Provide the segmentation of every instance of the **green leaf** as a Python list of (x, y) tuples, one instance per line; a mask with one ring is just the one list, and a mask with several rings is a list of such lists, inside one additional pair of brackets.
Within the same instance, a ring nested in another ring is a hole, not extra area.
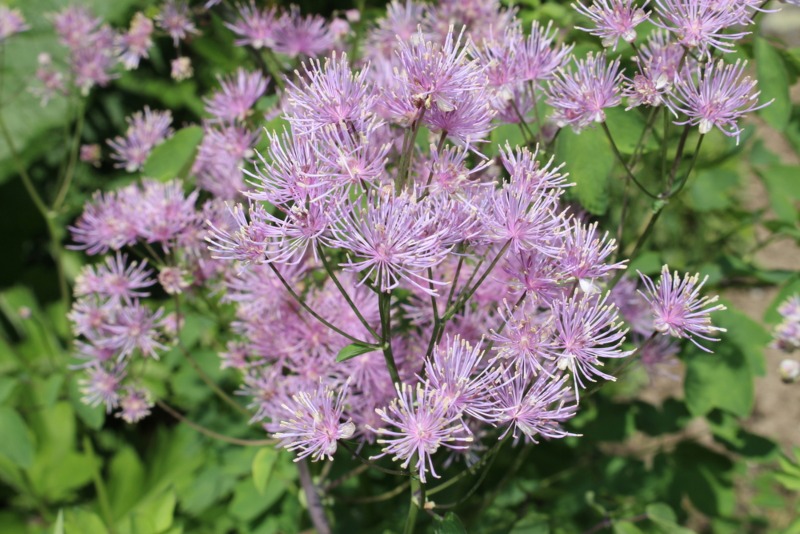
[(797, 166), (781, 165), (774, 165), (756, 170), (767, 189), (771, 207), (780, 220), (795, 224), (798, 218), (798, 204), (800, 200), (800, 180), (797, 175)]
[(754, 390), (751, 366), (739, 347), (724, 339), (719, 343), (714, 343), (714, 354), (705, 353), (693, 347), (686, 356), (686, 374), (684, 386), (687, 407), (693, 416), (705, 415), (716, 407), (742, 417), (748, 416), (753, 406)]
[(639, 534), (643, 531), (637, 527), (633, 522), (627, 521), (616, 521), (613, 525), (613, 530), (614, 534)]
[(764, 376), (766, 372), (766, 365), (764, 355), (764, 349), (771, 340), (771, 335), (760, 324), (729, 304), (728, 309), (714, 314), (713, 321), (718, 325), (726, 329), (727, 331), (722, 342), (732, 342), (738, 346), (747, 360), (753, 374), (757, 376)]
[(548, 517), (545, 515), (535, 511), (527, 513), (527, 515), (515, 523), (514, 524), (509, 534), (549, 534), (550, 530)]
[(589, 212), (596, 215), (601, 215), (605, 213), (608, 207), (608, 178), (614, 166), (615, 160), (604, 134), (599, 128), (586, 129), (578, 135), (570, 129), (566, 128), (561, 130), (556, 143), (556, 161), (566, 162), (565, 170), (569, 173), (569, 181), (576, 183), (575, 187), (570, 189), (577, 197), (582, 206)]
[[(638, 111), (634, 110), (630, 111), (626, 111), (620, 107), (605, 110), (606, 116), (606, 123), (620, 152), (625, 155), (633, 155), (639, 144), (639, 141), (646, 125), (646, 121)], [(657, 149), (658, 145), (653, 135), (648, 135), (647, 139), (643, 141), (642, 146), (640, 150), (644, 153)]]
[(28, 429), (23, 419), (14, 409), (7, 407), (0, 407), (0, 450), (0, 454), (5, 456), (21, 468), (25, 469), (30, 468), (33, 462), (34, 454), (34, 446), (31, 440)]
[(779, 131), (783, 131), (787, 126), (791, 117), (792, 107), (790, 96), (788, 75), (786, 67), (780, 54), (766, 39), (759, 37), (754, 37), (754, 53), (758, 78), (758, 87), (761, 92), (759, 96), (759, 103), (765, 103), (772, 100), (771, 104), (758, 112), (766, 122)]
[(764, 318), (765, 321), (770, 324), (776, 324), (782, 321), (782, 317), (777, 310), (788, 298), (796, 294), (800, 294), (800, 275), (796, 275), (788, 280), (784, 286), (780, 290), (770, 305), (765, 313)]
[(134, 507), (142, 496), (145, 490), (144, 484), (145, 480), (144, 466), (133, 448), (125, 446), (111, 459), (109, 467), (108, 484), (108, 494), (112, 515), (116, 518), (121, 518)]
[(143, 176), (165, 181), (177, 178), (185, 178), (188, 174), (194, 161), (198, 146), (203, 139), (203, 129), (198, 126), (190, 126), (180, 130), (171, 138), (154, 148), (146, 162), (142, 172)]
[(353, 343), (340, 350), (336, 358), (337, 363), (351, 359), (360, 355), (376, 351), (379, 349), (376, 347), (359, 343)]
[(646, 514), (651, 521), (661, 524), (672, 524), (676, 522), (676, 516), (673, 510), (667, 505), (663, 503), (653, 503), (646, 506), (645, 511)]
[(81, 509), (71, 509), (65, 514), (64, 529), (66, 534), (107, 534), (108, 530), (100, 518), (94, 513)]
[(0, 376), (0, 403), (5, 402), (11, 395), (19, 382), (17, 378), (9, 376)]
[(53, 529), (53, 534), (65, 534), (64, 515), (63, 509), (59, 509), (59, 511)]
[(263, 495), (264, 494), (280, 453), (276, 450), (271, 448), (265, 448), (259, 450), (253, 459), (252, 466), (253, 482), (258, 492)]
[(104, 424), (106, 415), (104, 406), (100, 405), (92, 407), (83, 402), (79, 384), (78, 385), (79, 378), (77, 374), (74, 374), (69, 377), (68, 388), (68, 396), (72, 406), (80, 419), (90, 428), (94, 430), (99, 430)]
[(436, 525), (435, 532), (437, 534), (466, 534), (466, 530), (463, 524), (456, 514), (452, 512), (448, 512), (440, 522)]

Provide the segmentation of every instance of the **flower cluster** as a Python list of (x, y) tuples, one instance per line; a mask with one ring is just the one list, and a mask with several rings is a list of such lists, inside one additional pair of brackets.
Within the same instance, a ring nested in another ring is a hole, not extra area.
[[(800, 296), (795, 294), (791, 296), (781, 303), (777, 310), (783, 320), (776, 326), (773, 332), (773, 340), (770, 346), (787, 353), (791, 353), (800, 348)], [(800, 380), (800, 363), (792, 359), (787, 359), (781, 362), (780, 369), (781, 379), (788, 383)]]
[[(553, 26), (534, 23), (529, 30), (497, 2), (448, 0), (431, 5), (393, 1), (386, 16), (368, 31), (363, 61), (346, 54), (343, 24), (289, 10), (242, 4), (228, 27), (261, 58), (276, 63), (297, 58), (295, 74), (279, 79), (242, 69), (219, 79), (220, 88), (205, 98), (203, 137), (190, 173), (201, 193), (178, 180), (163, 183), (147, 180), (93, 197), (71, 230), (75, 248), (106, 256), (105, 263), (84, 270), (75, 289), (77, 300), (69, 317), (80, 342), (86, 401), (105, 405), (130, 422), (146, 415), (152, 400), (138, 383), (131, 360), (158, 358), (181, 328), (177, 302), (211, 295), (235, 314), (220, 365), (239, 372), (252, 419), (301, 459), (332, 459), (342, 443), (370, 447), (374, 459), (389, 457), (424, 480), (439, 476), (440, 460), (474, 462), (492, 438), (526, 442), (567, 437), (584, 391), (596, 382), (614, 380), (622, 359), (637, 357), (649, 368), (676, 355), (680, 340), (716, 340), (709, 313), (725, 308), (699, 293), (705, 281), (664, 270), (656, 282), (642, 275), (643, 290), (621, 274), (626, 267), (613, 238), (564, 200), (571, 183), (547, 152), (548, 128), (584, 129), (606, 120), (606, 110), (616, 106), (663, 106), (681, 124), (738, 135), (737, 117), (755, 108), (756, 86), (744, 77), (743, 65), (722, 65), (707, 58), (719, 46), (714, 28), (695, 38), (683, 34), (679, 11), (664, 16), (667, 0), (657, 1), (652, 12), (629, 0), (604, 0), (575, 8), (593, 22), (588, 30), (611, 48), (635, 39), (638, 25), (648, 18), (660, 27), (635, 54), (639, 75), (627, 78), (620, 62), (603, 52), (576, 59)], [(120, 166), (138, 171), (154, 146), (171, 135), (169, 114), (146, 109), (131, 118), (128, 133), (110, 142)], [(168, 1), (154, 22), (178, 43), (197, 32), (185, 2)], [(285, 121), (284, 130), (265, 132), (266, 149), (255, 153), (264, 94), (281, 86), (277, 111)], [(493, 160), (481, 153), (500, 124), (518, 124), (530, 145), (501, 147)], [(146, 50), (148, 24), (139, 19), (125, 50)], [(747, 24), (754, 7), (740, 8), (735, 24)], [(539, 115), (545, 102), (554, 110), (544, 123)], [(133, 262), (123, 249), (149, 259)]]

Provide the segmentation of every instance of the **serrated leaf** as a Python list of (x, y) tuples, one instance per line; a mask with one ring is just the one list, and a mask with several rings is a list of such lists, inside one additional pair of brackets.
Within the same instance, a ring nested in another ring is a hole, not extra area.
[(252, 466), (253, 482), (258, 492), (263, 495), (265, 492), (271, 476), (279, 456), (279, 452), (271, 448), (265, 448), (258, 451), (253, 459)]
[(556, 143), (556, 161), (565, 162), (565, 171), (569, 173), (569, 181), (576, 183), (575, 187), (570, 189), (576, 196), (581, 205), (589, 212), (596, 215), (601, 215), (605, 213), (608, 207), (608, 179), (614, 165), (615, 158), (602, 131), (598, 128), (587, 129), (578, 134), (574, 133), (571, 129), (567, 128), (561, 130)]
[(197, 149), (203, 137), (203, 129), (198, 126), (189, 126), (178, 131), (169, 139), (154, 148), (144, 165), (142, 172), (143, 176), (161, 181), (165, 181), (177, 178), (185, 178), (188, 174), (194, 161)]
[(0, 450), (0, 454), (5, 456), (18, 466), (24, 469), (30, 468), (33, 462), (34, 454), (34, 446), (31, 440), (28, 429), (23, 419), (14, 409), (7, 407), (0, 407)]
[(341, 349), (337, 355), (336, 360), (338, 362), (342, 362), (367, 353), (374, 352), (378, 349), (376, 347), (359, 343), (353, 343)]
[(777, 130), (782, 131), (787, 127), (792, 114), (792, 107), (789, 88), (789, 81), (786, 67), (780, 54), (766, 39), (759, 37), (754, 37), (754, 53), (758, 79), (758, 88), (761, 92), (759, 96), (759, 103), (765, 103), (772, 100), (771, 104), (760, 110), (759, 113), (767, 123)]
[(466, 530), (463, 524), (456, 514), (452, 512), (448, 512), (442, 520), (436, 525), (435, 532), (437, 534), (466, 534)]

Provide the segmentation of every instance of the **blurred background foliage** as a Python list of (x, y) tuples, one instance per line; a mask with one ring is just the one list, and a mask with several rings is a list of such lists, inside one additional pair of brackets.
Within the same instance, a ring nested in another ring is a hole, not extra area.
[[(761, 435), (747, 428), (756, 400), (755, 379), (769, 374), (768, 388), (781, 388), (764, 355), (777, 303), (800, 289), (798, 269), (761, 261), (775, 243), (797, 256), (800, 131), (797, 79), (800, 74), (800, 48), (771, 33), (745, 40), (735, 55), (753, 59), (764, 97), (776, 101), (750, 122), (740, 144), (715, 132), (709, 134), (688, 192), (667, 212), (646, 250), (630, 268), (655, 274), (666, 261), (674, 268), (706, 274), (717, 288), (774, 288), (763, 319), (733, 305), (714, 319), (729, 331), (711, 357), (694, 349), (681, 353), (684, 383), (662, 377), (651, 379), (640, 369), (586, 399), (570, 430), (584, 436), (544, 443), (499, 456), (485, 482), (443, 521), (429, 521), (422, 530), (518, 533), (573, 532), (800, 532), (800, 443), (792, 443), (797, 431), (779, 436)], [(48, 232), (16, 174), (8, 145), (0, 142), (0, 474), (0, 529), (3, 533), (140, 534), (250, 532), (301, 532), (311, 528), (291, 455), (269, 448), (245, 447), (213, 440), (159, 410), (135, 427), (82, 404), (66, 340), (70, 337), (51, 258)], [(202, 96), (216, 86), (216, 76), (251, 62), (215, 13), (197, 21), (203, 34), (186, 45), (196, 71), (193, 78), (176, 84), (169, 79), (170, 39), (159, 37), (147, 63), (87, 97), (83, 143), (102, 143), (125, 129), (125, 117), (145, 105), (172, 110), (176, 127), (202, 120)], [(29, 0), (11, 3), (23, 11), (32, 28), (5, 45), (2, 112), (24, 164), (45, 199), (55, 196), (53, 178), (67, 158), (69, 133), (76, 122), (77, 103), (57, 99), (44, 108), (26, 89), (41, 51), (49, 52), (57, 62), (62, 53), (45, 15), (64, 6), (63, 0)], [(398, 480), (373, 470), (357, 478), (339, 478), (360, 465), (343, 457), (317, 475), (334, 494), (325, 501), (337, 519), (336, 532), (396, 532), (406, 515), (406, 498), (392, 498)], [(562, 131), (555, 152), (577, 183), (572, 199), (610, 226), (619, 217), (617, 167), (602, 132), (589, 130), (578, 136)], [(189, 363), (174, 350), (149, 369), (149, 387), (158, 394), (169, 391), (174, 405), (196, 422), (229, 436), (256, 439), (264, 435), (214, 396)], [(221, 370), (215, 348), (219, 325), (200, 314), (188, 315), (181, 339), (205, 373), (230, 391), (237, 386), (235, 373)], [(105, 161), (99, 168), (80, 164), (59, 220), (71, 221), (94, 190), (111, 188), (132, 178)], [(125, 26), (136, 11), (154, 14), (158, 3), (146, 0), (80, 0), (112, 25)], [(559, 27), (573, 27), (577, 16), (567, 3), (527, 0), (518, 4), (522, 20), (554, 20)], [(300, 1), (303, 11), (329, 15), (336, 10), (362, 9), (358, 32), (385, 11), (383, 1), (353, 2)], [(608, 123), (624, 154), (631, 154), (648, 117), (611, 110)], [(475, 479), (469, 478), (436, 496), (436, 502), (456, 501), (467, 495)], [(65, 251), (67, 278), (73, 279), (84, 260), (81, 254)], [(504, 127), (493, 132), (493, 141), (522, 141), (520, 132)], [(600, 45), (574, 30), (565, 37), (587, 51)], [(789, 412), (764, 414), (796, 429), (799, 421)], [(653, 138), (643, 157), (659, 157), (660, 144)], [(622, 237), (628, 244), (641, 229), (633, 223)], [(642, 222), (650, 206), (636, 206)]]

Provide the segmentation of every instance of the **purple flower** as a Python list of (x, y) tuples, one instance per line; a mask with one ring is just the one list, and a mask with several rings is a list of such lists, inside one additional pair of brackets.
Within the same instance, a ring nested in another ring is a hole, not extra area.
[[(324, 168), (325, 180), (344, 187), (355, 185), (373, 184), (386, 175), (387, 156), (392, 145), (383, 142), (377, 129), (381, 126), (373, 122), (359, 126), (365, 130), (355, 137), (346, 124), (331, 124), (317, 132), (315, 136), (317, 142), (312, 145), (316, 156)], [(326, 187), (320, 186), (320, 192), (325, 191)]]
[(452, 412), (448, 403), (440, 397), (438, 393), (418, 384), (416, 389), (405, 383), (397, 387), (397, 396), (388, 407), (375, 410), (384, 423), (397, 429), (379, 428), (373, 430), (380, 436), (376, 443), (383, 445), (381, 454), (371, 457), (371, 459), (393, 454), (393, 461), (402, 461), (401, 466), (405, 469), (414, 461), (414, 469), (417, 473), (421, 482), (425, 483), (428, 472), (436, 478), (440, 478), (434, 468), (432, 456), (442, 447), (453, 449), (467, 449), (473, 437), (464, 433), (461, 414)]
[(145, 106), (144, 110), (136, 112), (126, 119), (128, 126), (125, 137), (119, 136), (107, 142), (114, 151), (110, 157), (119, 162), (114, 166), (124, 168), (128, 172), (135, 172), (141, 169), (155, 146), (161, 143), (172, 135), (171, 125), (172, 121), (171, 111), (152, 111), (149, 107)]
[(641, 6), (634, 4), (632, 0), (594, 0), (592, 4), (588, 7), (579, 1), (572, 5), (574, 9), (592, 20), (594, 28), (576, 27), (600, 38), (604, 47), (612, 47), (615, 51), (619, 39), (629, 43), (634, 41), (636, 37), (635, 27), (648, 19), (648, 14), (644, 9), (650, 0), (646, 0)]
[(555, 109), (553, 118), (560, 127), (570, 124), (576, 132), (593, 123), (603, 123), (606, 117), (603, 109), (617, 106), (621, 102), (619, 83), (622, 79), (622, 74), (619, 69), (619, 59), (615, 60), (608, 64), (604, 54), (594, 55), (590, 53), (585, 60), (575, 60), (575, 70), (563, 70), (548, 85), (548, 103)]
[(428, 389), (437, 392), (439, 401), (449, 406), (448, 413), (452, 415), (464, 414), (489, 424), (497, 419), (497, 410), (489, 393), (496, 387), (503, 368), (493, 367), (493, 361), (484, 361), (484, 354), (479, 345), (474, 346), (457, 336), (452, 341), (448, 338), (444, 344), (434, 347), (432, 356), (424, 362), (424, 381)]
[(490, 96), (484, 89), (471, 92), (466, 91), (453, 97), (451, 103), (454, 108), (446, 112), (440, 106), (434, 106), (424, 117), (424, 121), (434, 133), (442, 133), (459, 144), (466, 146), (484, 140), (493, 128), (491, 121), (495, 114), (490, 102)]
[(199, 147), (192, 171), (197, 178), (198, 186), (212, 193), (215, 197), (223, 199), (235, 199), (245, 188), (244, 178), (242, 170), (245, 161), (253, 155), (252, 147), (258, 142), (258, 132), (252, 132), (242, 125), (232, 125), (218, 126), (210, 123), (205, 125), (203, 139)]
[(139, 63), (142, 58), (148, 58), (148, 52), (153, 43), (151, 37), (154, 28), (153, 21), (140, 12), (137, 12), (134, 16), (131, 22), (129, 31), (125, 34), (120, 35), (117, 39), (116, 45), (118, 49), (121, 61), (126, 69), (130, 70), (138, 67)]
[(531, 32), (524, 44), (518, 51), (518, 67), (522, 80), (534, 82), (535, 86), (539, 86), (541, 82), (553, 79), (556, 72), (567, 64), (573, 45), (561, 45), (554, 48), (553, 43), (557, 35), (557, 29), (552, 28), (552, 21), (545, 27), (541, 26), (538, 21), (534, 21), (531, 28)]
[(618, 321), (618, 312), (614, 304), (607, 304), (608, 293), (604, 297), (586, 295), (553, 302), (552, 310), (554, 323), (554, 333), (552, 353), (556, 360), (556, 366), (560, 371), (568, 370), (572, 373), (577, 396), (579, 386), (585, 389), (584, 379), (594, 382), (596, 377), (614, 381), (614, 377), (599, 370), (604, 364), (603, 359), (628, 357), (632, 352), (621, 351), (620, 347), (624, 341), (627, 330), (621, 329), (622, 325)]
[(532, 375), (536, 375), (551, 368), (552, 357), (550, 353), (552, 332), (552, 321), (547, 315), (536, 313), (531, 304), (524, 304), (516, 311), (506, 302), (503, 308), (499, 309), (499, 314), (503, 321), (503, 331), (492, 331), (490, 337), (496, 344), (495, 349), (499, 357), (509, 361), (509, 367), (517, 367), (524, 370)]
[(414, 203), (408, 196), (388, 197), (375, 195), (369, 200), (366, 209), (361, 206), (361, 200), (346, 203), (341, 207), (337, 217), (340, 221), (333, 229), (332, 246), (352, 252), (357, 257), (340, 264), (348, 271), (363, 273), (363, 281), (371, 280), (380, 291), (387, 292), (399, 286), (404, 281), (428, 294), (435, 293), (435, 289), (429, 288), (429, 283), (440, 284), (427, 278), (426, 271), (442, 262), (452, 247), (441, 242), (447, 230), (439, 228), (431, 228), (433, 213), (428, 202)]
[(284, 13), (279, 20), (279, 24), (274, 33), (274, 50), (292, 58), (300, 56), (315, 57), (323, 54), (333, 49), (335, 42), (334, 37), (324, 18), (318, 15), (308, 15), (303, 17), (298, 6), (292, 4), (289, 11)]
[(502, 435), (501, 439), (511, 430), (514, 439), (518, 439), (518, 432), (522, 433), (527, 441), (535, 443), (538, 436), (548, 439), (558, 439), (575, 435), (564, 430), (561, 425), (576, 414), (577, 408), (571, 389), (566, 383), (568, 376), (545, 373), (535, 375), (519, 367), (507, 369), (503, 385), (497, 388), (494, 393), (497, 399), (497, 406), (501, 410), (500, 423), (509, 425)]
[(238, 121), (243, 121), (251, 114), (251, 109), (256, 102), (266, 91), (269, 80), (263, 77), (261, 73), (256, 71), (249, 73), (241, 68), (236, 71), (235, 75), (226, 79), (220, 78), (221, 91), (216, 92), (209, 98), (205, 99), (206, 111), (213, 116), (215, 121), (231, 123)]
[(129, 211), (130, 207), (138, 204), (138, 190), (134, 185), (120, 190), (106, 193), (96, 192), (91, 201), (85, 205), (84, 211), (73, 226), (68, 227), (76, 244), (69, 247), (80, 250), (84, 250), (91, 255), (107, 252), (109, 249), (118, 250), (126, 245), (132, 245), (138, 239), (137, 223), (135, 214)]
[(363, 123), (371, 116), (376, 97), (374, 88), (367, 80), (367, 69), (357, 72), (352, 71), (346, 54), (337, 55), (334, 51), (332, 57), (325, 59), (324, 66), (317, 60), (310, 60), (310, 69), (304, 64), (305, 76), (300, 76), (298, 83), (288, 80), (287, 101), (290, 106), (288, 117), (294, 133), (313, 133), (324, 126), (342, 124), (352, 131), (361, 132)]
[(12, 9), (4, 5), (0, 6), (0, 44), (10, 37), (16, 34), (27, 30), (30, 28), (27, 24), (21, 12), (17, 9)]
[(282, 406), (291, 415), (290, 419), (280, 421), (280, 431), (274, 436), (282, 441), (279, 445), (291, 451), (299, 451), (296, 462), (310, 456), (313, 461), (318, 461), (326, 457), (331, 461), (337, 449), (338, 440), (351, 438), (355, 431), (355, 425), (349, 418), (342, 423), (345, 399), (348, 395), (348, 386), (339, 389), (337, 394), (329, 387), (321, 383), (313, 394), (303, 391), (293, 395), (291, 402)]
[(656, 25), (671, 32), (676, 38), (679, 43), (687, 48), (697, 48), (700, 53), (710, 57), (710, 48), (715, 48), (723, 52), (731, 52), (733, 48), (731, 41), (738, 40), (750, 32), (737, 32), (729, 33), (724, 30), (740, 23), (741, 14), (737, 10), (724, 8), (719, 10), (718, 3), (729, 4), (715, 0), (655, 0), (656, 10), (660, 19), (652, 20)]
[(234, 42), (238, 46), (250, 46), (257, 50), (263, 48), (273, 48), (275, 44), (275, 34), (278, 24), (275, 7), (259, 9), (256, 5), (254, 0), (250, 0), (250, 4), (241, 4), (238, 8), (238, 17), (235, 23), (225, 23), (225, 25), (240, 37)]
[(650, 312), (650, 305), (637, 290), (637, 280), (626, 277), (622, 277), (612, 289), (609, 297), (612, 303), (616, 305), (620, 314), (629, 326), (631, 331), (642, 336), (650, 336), (654, 330), (653, 323), (653, 319)]
[(410, 0), (404, 2), (393, 0), (388, 6), (386, 16), (377, 21), (377, 26), (368, 32), (364, 46), (365, 54), (374, 62), (391, 60), (400, 42), (410, 41), (422, 23), (426, 5)]
[(52, 16), (54, 30), (58, 34), (60, 42), (65, 45), (71, 50), (75, 50), (84, 46), (90, 42), (92, 37), (96, 32), (101, 23), (101, 19), (92, 16), (86, 7), (78, 5), (74, 5), (66, 8)]
[(50, 54), (44, 53), (40, 53), (37, 58), (38, 66), (35, 76), (38, 84), (32, 86), (30, 90), (33, 95), (41, 99), (41, 105), (45, 106), (54, 96), (67, 94), (65, 86), (63, 73), (54, 68)]
[(566, 176), (559, 172), (564, 164), (553, 166), (554, 156), (545, 163), (541, 163), (537, 158), (539, 154), (538, 146), (533, 153), (526, 147), (512, 149), (507, 141), (505, 147), (500, 147), (500, 157), (503, 165), (510, 175), (515, 187), (532, 195), (538, 195), (544, 190), (556, 188), (563, 188), (572, 184), (566, 184)]
[(513, 185), (508, 185), (491, 192), (489, 205), (481, 218), (485, 228), (484, 238), (492, 243), (503, 245), (510, 241), (510, 251), (516, 253), (535, 250), (552, 256), (558, 250), (554, 243), (560, 221), (554, 212), (557, 208), (558, 194), (548, 191), (543, 192), (533, 198)]
[(675, 122), (681, 125), (685, 124), (698, 125), (700, 134), (707, 134), (713, 127), (717, 127), (721, 132), (730, 137), (736, 137), (738, 143), (742, 129), (738, 127), (737, 119), (750, 112), (766, 107), (771, 101), (758, 105), (758, 97), (761, 92), (756, 90), (757, 81), (744, 74), (746, 62), (738, 61), (734, 64), (725, 64), (721, 59), (718, 63), (707, 62), (702, 69), (698, 65), (695, 80), (689, 67), (684, 68), (681, 79), (675, 85), (669, 105), (675, 111), (685, 114), (688, 119)]
[(84, 144), (80, 146), (79, 157), (80, 161), (87, 163), (96, 167), (100, 167), (101, 153), (101, 148), (99, 144)]
[(121, 384), (126, 374), (124, 368), (118, 365), (108, 370), (101, 366), (97, 365), (88, 369), (88, 377), (80, 380), (79, 383), (83, 394), (82, 401), (91, 406), (97, 406), (101, 404), (105, 404), (107, 414), (119, 405), (120, 397)]
[(106, 258), (105, 264), (95, 267), (91, 265), (85, 266), (75, 280), (75, 296), (80, 297), (91, 295), (96, 295), (100, 298), (116, 304), (123, 302), (129, 304), (135, 299), (149, 296), (150, 292), (143, 290), (155, 284), (155, 280), (150, 277), (152, 271), (147, 269), (147, 262), (143, 260), (141, 264), (135, 261), (128, 264), (127, 256), (118, 252), (115, 256)]
[(188, 3), (184, 0), (166, 0), (162, 6), (160, 11), (155, 20), (159, 28), (167, 32), (173, 41), (173, 45), (177, 47), (180, 41), (185, 39), (191, 34), (200, 34), (191, 18)]
[(178, 180), (172, 180), (168, 182), (161, 182), (153, 180), (143, 180), (139, 205), (127, 208), (138, 212), (137, 229), (138, 235), (149, 243), (159, 243), (165, 252), (176, 246), (176, 241), (184, 231), (193, 229), (199, 222), (194, 208), (199, 193), (195, 191), (188, 194), (184, 193), (182, 183)]
[(625, 261), (610, 264), (604, 263), (616, 248), (616, 240), (608, 238), (608, 231), (601, 237), (597, 231), (597, 222), (590, 225), (581, 223), (578, 219), (573, 218), (569, 224), (569, 229), (564, 233), (563, 248), (559, 258), (559, 267), (567, 276), (577, 279), (582, 290), (587, 293), (596, 293), (600, 291), (594, 279), (603, 278), (614, 270), (625, 268)]
[(190, 58), (184, 56), (171, 60), (171, 78), (177, 81), (182, 81), (191, 78), (194, 74)]
[(123, 358), (138, 350), (146, 357), (158, 359), (158, 351), (167, 349), (165, 345), (157, 340), (160, 336), (161, 320), (164, 313), (164, 309), (158, 309), (155, 313), (137, 301), (130, 305), (120, 308), (117, 314), (115, 323), (108, 326), (108, 336), (104, 342), (105, 346), (119, 351), (119, 359)]
[(136, 388), (128, 386), (124, 391), (119, 400), (119, 410), (116, 416), (131, 424), (141, 421), (150, 414), (153, 403), (147, 390), (140, 388)]
[(402, 119), (412, 119), (420, 109), (429, 110), (435, 106), (439, 111), (448, 112), (457, 109), (457, 101), (463, 94), (479, 91), (486, 83), (477, 60), (468, 60), (468, 48), (462, 45), (463, 30), (456, 37), (451, 26), (442, 45), (426, 41), (421, 29), (414, 38), (402, 43), (398, 52), (400, 92), (387, 96), (385, 104), (396, 116)]
[(710, 341), (719, 341), (711, 336), (715, 332), (725, 332), (724, 328), (713, 326), (709, 316), (711, 312), (725, 310), (725, 306), (721, 304), (710, 306), (717, 301), (719, 297), (700, 297), (700, 291), (707, 278), (700, 281), (698, 274), (693, 275), (685, 274), (682, 281), (677, 272), (671, 275), (668, 266), (663, 265), (660, 279), (655, 283), (647, 276), (639, 273), (647, 292), (640, 292), (650, 305), (654, 318), (654, 329), (663, 334), (678, 338), (687, 338), (703, 351), (712, 352), (696, 342), (695, 337)]

